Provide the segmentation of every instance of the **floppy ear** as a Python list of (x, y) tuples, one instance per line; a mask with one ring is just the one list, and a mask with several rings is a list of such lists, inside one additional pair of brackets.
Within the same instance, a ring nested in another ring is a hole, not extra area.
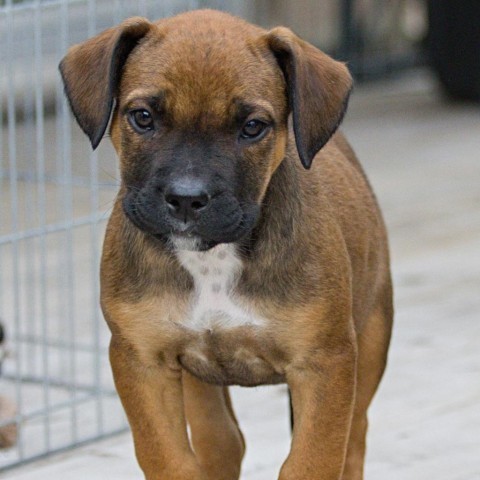
[(267, 33), (267, 43), (274, 54), (286, 80), (290, 111), (292, 112), (295, 137), (298, 152), (303, 165), (306, 169), (310, 168), (313, 159), (317, 153), (327, 142), (339, 126), (346, 110), (349, 96), (352, 86), (352, 78), (346, 66), (342, 63), (336, 61), (310, 44), (302, 40), (286, 27), (277, 27)]
[(89, 138), (94, 149), (98, 146), (107, 127), (121, 76), (122, 68), (128, 56), (141, 38), (148, 32), (152, 25), (148, 20), (140, 17), (133, 17), (122, 22), (119, 26), (108, 29), (83, 43), (71, 47), (59, 66), (65, 88), (65, 92), (77, 122)]

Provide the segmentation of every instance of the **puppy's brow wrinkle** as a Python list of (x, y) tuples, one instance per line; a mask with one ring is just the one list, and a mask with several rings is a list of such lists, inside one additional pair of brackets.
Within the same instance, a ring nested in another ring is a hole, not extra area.
[(268, 101), (260, 99), (256, 100), (245, 101), (241, 99), (237, 99), (234, 101), (235, 107), (235, 116), (238, 122), (242, 122), (246, 120), (249, 116), (254, 114), (260, 117), (260, 119), (267, 120), (273, 120), (275, 117), (275, 115), (273, 107)]
[(138, 101), (144, 101), (151, 105), (155, 107), (163, 106), (166, 100), (167, 90), (162, 88), (160, 89), (156, 88), (155, 90), (147, 89), (136, 89), (129, 93), (125, 99), (123, 104), (127, 105), (133, 102)]

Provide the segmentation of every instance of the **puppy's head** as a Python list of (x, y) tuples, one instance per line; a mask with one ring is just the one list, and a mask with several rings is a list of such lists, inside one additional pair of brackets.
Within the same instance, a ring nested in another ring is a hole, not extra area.
[(133, 224), (148, 234), (175, 242), (187, 239), (194, 248), (207, 249), (219, 243), (238, 241), (250, 232), (260, 215), (262, 201), (272, 176), (285, 155), (288, 138), (288, 118), (291, 113), (299, 159), (308, 169), (314, 157), (335, 131), (343, 116), (351, 86), (351, 79), (346, 67), (297, 37), (287, 28), (276, 28), (268, 32), (227, 14), (208, 10), (187, 13), (154, 23), (142, 18), (132, 18), (71, 49), (61, 63), (60, 68), (72, 109), (80, 126), (89, 137), (94, 148), (99, 144), (111, 117), (111, 137), (121, 162), (123, 205), (125, 214)]

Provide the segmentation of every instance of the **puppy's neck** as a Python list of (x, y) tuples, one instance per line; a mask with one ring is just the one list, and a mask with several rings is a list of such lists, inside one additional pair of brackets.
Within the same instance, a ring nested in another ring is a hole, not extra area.
[(218, 302), (222, 304), (226, 297), (231, 297), (232, 293), (236, 286), (243, 269), (242, 261), (238, 255), (235, 244), (220, 244), (205, 252), (192, 250), (193, 249), (185, 250), (178, 249), (176, 252), (177, 257), (182, 266), (187, 270), (193, 279), (196, 293), (198, 297), (206, 297), (214, 303), (210, 307), (215, 308)]
[(187, 327), (200, 331), (207, 329), (212, 331), (219, 328), (224, 329), (246, 326), (260, 325), (264, 322), (256, 317), (236, 295), (235, 290), (243, 269), (243, 263), (237, 252), (235, 244), (220, 244), (205, 252), (186, 250), (177, 250), (176, 254), (179, 261), (192, 277), (194, 284), (194, 292), (191, 303), (191, 309), (185, 321)]
[(302, 168), (296, 154), (290, 153), (282, 162), (273, 175), (267, 188), (262, 204), (261, 214), (258, 222), (250, 234), (241, 242), (240, 247), (242, 254), (253, 259), (257, 262), (262, 257), (276, 251), (282, 250), (287, 254), (295, 247), (296, 239), (296, 225), (302, 217), (302, 187), (299, 175)]

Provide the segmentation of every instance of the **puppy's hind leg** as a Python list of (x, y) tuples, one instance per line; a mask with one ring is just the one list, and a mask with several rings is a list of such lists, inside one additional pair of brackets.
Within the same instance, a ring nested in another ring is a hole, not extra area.
[(182, 378), (183, 382), (185, 409), (188, 423), (191, 430), (191, 437), (194, 451), (198, 461), (206, 472), (211, 480), (237, 480), (240, 475), (241, 463), (245, 449), (244, 440), (233, 411), (227, 388), (210, 385), (199, 380), (184, 370)]
[(368, 425), (367, 410), (379, 384), (386, 366), (387, 352), (390, 339), (393, 313), (390, 302), (387, 301), (385, 305), (375, 309), (368, 319), (363, 330), (358, 335), (358, 353), (356, 398), (348, 446), (345, 466), (342, 480), (363, 480), (363, 474), (366, 449), (366, 437)]

